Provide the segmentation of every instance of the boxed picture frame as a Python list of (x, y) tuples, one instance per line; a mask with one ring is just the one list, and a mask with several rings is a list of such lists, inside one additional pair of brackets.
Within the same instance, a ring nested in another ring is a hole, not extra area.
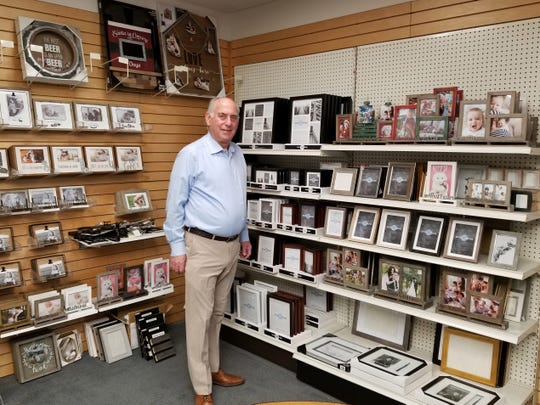
[(110, 105), (111, 129), (124, 132), (134, 132), (138, 133), (143, 132), (143, 124), (140, 109), (134, 106), (122, 106)]
[(344, 207), (339, 207), (327, 206), (326, 209), (325, 219), (324, 234), (327, 237), (335, 238), (340, 239), (344, 239), (347, 229), (348, 209)]
[(138, 212), (144, 212), (151, 211), (153, 208), (149, 191), (148, 189), (131, 189), (127, 190), (123, 190), (115, 192), (116, 210), (119, 215), (130, 214)]
[(386, 177), (388, 166), (368, 165), (363, 168), (358, 176), (358, 178), (355, 195), (359, 197), (373, 198), (377, 198), (383, 195), (386, 179)]
[(241, 108), (241, 117), (242, 117), (240, 129), (241, 135), (241, 143), (249, 145), (276, 144), (282, 144), (287, 142), (287, 134), (288, 130), (287, 125), (290, 112), (289, 100), (284, 98), (277, 98), (243, 100)]
[(425, 215), (418, 215), (416, 227), (411, 247), (411, 250), (420, 253), (439, 256), (442, 247), (445, 234), (445, 229), (446, 219), (443, 217), (436, 217)]
[(511, 114), (489, 115), (487, 121), (488, 134), (487, 139), (490, 143), (516, 143), (525, 144), (528, 140), (528, 130), (529, 121), (528, 116), (525, 112), (524, 114)]
[(79, 174), (85, 172), (86, 168), (83, 152), (81, 146), (50, 146), (53, 172), (55, 174)]
[(522, 238), (522, 234), (518, 232), (506, 231), (494, 229), (492, 232), (489, 254), (488, 255), (487, 264), (491, 266), (513, 270), (517, 269)]
[(500, 396), (495, 392), (473, 384), (467, 381), (450, 376), (442, 375), (437, 377), (425, 385), (420, 388), (423, 394), (436, 400), (443, 403), (455, 405), (467, 405), (471, 404), (484, 405), (494, 405), (500, 400)]
[(32, 271), (32, 277), (35, 283), (36, 282), (44, 283), (50, 280), (60, 278), (67, 276), (67, 269), (65, 257), (63, 254), (58, 255), (41, 257), (31, 259)]
[(477, 262), (483, 228), (483, 220), (472, 220), (457, 218), (450, 218), (449, 223), (443, 257), (459, 260), (473, 262)]
[(35, 127), (41, 130), (70, 131), (74, 129), (72, 105), (70, 102), (63, 102), (44, 100), (34, 100)]
[(330, 190), (330, 194), (346, 195), (351, 196), (354, 194), (357, 181), (358, 172), (358, 168), (334, 168)]
[[(260, 289), (255, 289), (243, 284), (241, 284), (236, 286), (237, 310), (237, 317), (253, 325), (260, 325), (263, 323), (262, 304), (262, 293)], [(288, 313), (284, 314), (288, 316)]]
[(316, 275), (322, 273), (322, 251), (316, 248), (304, 247), (302, 251), (302, 261), (303, 265), (302, 270), (304, 272), (312, 275)]
[(111, 129), (110, 123), (108, 106), (103, 104), (91, 104), (74, 102), (73, 107), (75, 119), (75, 129), (82, 131), (107, 131)]
[(56, 188), (53, 187), (49, 188), (44, 188), (28, 189), (28, 196), (30, 207), (32, 211), (39, 211), (43, 212), (50, 211), (54, 211), (59, 209), (58, 196), (57, 198)]
[(30, 313), (31, 313), (28, 301), (26, 299), (18, 298), (14, 298), (12, 299), (7, 299), (0, 304), (0, 331), (17, 328), (31, 323)]
[(88, 206), (88, 203), (86, 194), (86, 190), (84, 185), (75, 185), (73, 186), (60, 186), (59, 190), (61, 198), (60, 203), (63, 208), (69, 208), (84, 207)]
[(309, 342), (302, 346), (299, 350), (304, 351), (306, 355), (344, 371), (349, 371), (351, 367), (351, 361), (369, 349), (369, 348), (328, 333)]
[(51, 163), (49, 149), (47, 146), (23, 146), (15, 145), (10, 147), (10, 160), (11, 166), (14, 172), (13, 175), (16, 177), (20, 176), (47, 175), (51, 173)]
[(52, 296), (44, 298), (34, 301), (34, 325), (40, 325), (55, 320), (66, 319), (67, 315), (64, 309), (65, 308), (64, 299), (62, 294), (59, 293)]
[(486, 128), (490, 128), (487, 125), (486, 100), (463, 100), (460, 104), (459, 122), (455, 134), (454, 140), (464, 142), (486, 142), (488, 132)]
[(11, 347), (13, 356), (13, 362), (15, 374), (18, 382), (23, 383), (48, 375), (61, 370), (61, 364), (54, 338), (52, 331), (41, 335), (12, 341)]
[(415, 357), (403, 352), (387, 347), (378, 346), (371, 349), (357, 357), (361, 369), (378, 377), (385, 378), (392, 378), (393, 383), (400, 385), (404, 385), (413, 381), (415, 376), (423, 375), (428, 368), (428, 364), (425, 360)]
[(0, 263), (0, 289), (10, 288), (19, 286), (23, 285), (23, 278), (21, 270), (21, 266), (19, 261)]
[(426, 179), (424, 184), (423, 197), (428, 199), (445, 200), (452, 200), (455, 196), (457, 169), (457, 162), (453, 161), (428, 161), (427, 164), (426, 175)]
[(13, 228), (11, 227), (0, 227), (0, 254), (3, 253), (7, 253), (12, 251), (15, 250), (15, 240), (13, 234)]
[(394, 249), (404, 250), (406, 246), (411, 215), (411, 211), (389, 209), (383, 208), (381, 212), (381, 217), (377, 237), (377, 246), (386, 247)]
[(142, 171), (143, 169), (142, 151), (140, 146), (114, 146), (117, 166), (117, 172), (129, 172)]
[(387, 199), (409, 201), (411, 200), (414, 186), (416, 165), (416, 162), (388, 162), (388, 170), (383, 194), (383, 198)]
[(61, 223), (59, 222), (51, 222), (47, 223), (29, 224), (29, 234), (33, 239), (35, 247), (42, 247), (61, 244), (65, 242), (64, 241), (62, 232)]
[(352, 241), (370, 244), (374, 244), (378, 229), (380, 214), (380, 208), (365, 206), (355, 206), (349, 228), (348, 239)]
[(102, 173), (115, 172), (116, 168), (114, 156), (113, 151), (113, 147), (109, 146), (84, 146), (84, 150), (87, 167), (89, 173)]
[(33, 115), (32, 110), (31, 95), (28, 90), (16, 89), (0, 89), (0, 126), (9, 129), (17, 129), (24, 130), (33, 128)]

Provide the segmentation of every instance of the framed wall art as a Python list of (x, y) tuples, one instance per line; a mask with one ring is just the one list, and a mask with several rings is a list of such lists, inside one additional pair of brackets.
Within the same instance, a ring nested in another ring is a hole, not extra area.
[(10, 157), (10, 161), (12, 168), (16, 171), (15, 176), (36, 175), (46, 175), (51, 173), (51, 163), (49, 149), (47, 146), (12, 146), (10, 149), (11, 156)]
[(333, 170), (333, 173), (330, 192), (332, 194), (347, 195), (352, 196), (355, 190), (358, 172), (358, 168), (337, 168)]
[(446, 199), (450, 199), (454, 198), (455, 194), (457, 170), (457, 162), (433, 161), (427, 161), (426, 179), (423, 194), (424, 198)]
[(140, 146), (115, 146), (115, 150), (117, 166), (117, 172), (128, 172), (139, 171), (143, 170), (142, 152)]
[(287, 141), (287, 120), (282, 118), (287, 117), (290, 112), (289, 100), (284, 98), (270, 98), (266, 99), (243, 100), (241, 108), (241, 135), (238, 143), (249, 144), (261, 144), (284, 143)]
[(23, 76), (23, 80), (30, 82), (41, 82), (57, 84), (74, 85), (88, 82), (88, 74), (85, 64), (80, 30), (73, 26), (43, 21), (26, 17), (18, 16), (15, 21), (17, 36)]
[(412, 244), (411, 250), (426, 254), (439, 255), (445, 235), (444, 233), (445, 229), (444, 227), (446, 222), (445, 218), (421, 215), (418, 218)]
[(473, 262), (477, 262), (483, 228), (483, 220), (469, 220), (457, 218), (451, 218), (449, 223), (444, 254), (445, 257), (453, 259)]
[(380, 209), (378, 208), (363, 206), (355, 206), (349, 230), (348, 239), (353, 241), (371, 244), (375, 243), (378, 228), (380, 213)]
[(421, 387), (422, 392), (427, 396), (433, 398), (437, 401), (447, 404), (458, 405), (467, 405), (471, 404), (480, 405), (493, 405), (500, 401), (500, 397), (496, 392), (490, 391), (482, 387), (474, 385), (467, 381), (444, 375), (438, 377)]
[(488, 257), (487, 263), (492, 266), (514, 270), (517, 268), (522, 237), (522, 233), (498, 230), (493, 230)]
[(1, 119), (0, 126), (11, 129), (29, 129), (33, 128), (33, 118), (30, 92), (26, 90), (12, 89), (0, 89), (0, 117)]
[(110, 108), (111, 117), (112, 129), (124, 132), (143, 132), (143, 126), (140, 109), (138, 107), (130, 106), (118, 106), (112, 105), (108, 108)]
[(8, 153), (7, 149), (3, 148), (0, 148), (0, 179), (2, 178), (6, 178), (10, 177), (10, 169), (8, 157)]
[(0, 253), (6, 253), (14, 250), (15, 248), (15, 243), (13, 233), (13, 228), (11, 227), (1, 227), (0, 230)]
[(415, 177), (416, 162), (390, 162), (388, 165), (388, 172), (386, 176), (386, 181), (383, 194), (383, 198), (390, 199), (410, 201), (412, 196)]
[(505, 115), (498, 115), (488, 116), (487, 122), (488, 134), (487, 139), (492, 143), (525, 143), (528, 139), (528, 118), (527, 114), (507, 114)]
[(0, 264), (0, 289), (9, 288), (17, 286), (21, 286), (23, 284), (23, 280), (21, 271), (20, 262), (16, 261), (14, 262), (4, 263)]
[(27, 325), (31, 322), (30, 315), (30, 310), (28, 301), (23, 299), (15, 299), (13, 300), (6, 300), (0, 304), (0, 330), (4, 330), (19, 327), (23, 325)]
[(87, 164), (88, 171), (91, 173), (115, 172), (116, 170), (115, 160), (113, 152), (113, 147), (109, 146), (84, 146), (85, 159)]
[(29, 225), (29, 229), (30, 235), (34, 240), (37, 247), (42, 247), (61, 244), (64, 242), (62, 233), (61, 224), (60, 222), (50, 222), (48, 223), (33, 224)]
[(12, 349), (15, 373), (18, 383), (24, 383), (61, 370), (61, 364), (54, 338), (54, 333), (47, 333), (42, 335), (13, 341), (11, 345)]
[(108, 105), (98, 104), (90, 104), (73, 102), (73, 105), (75, 121), (75, 128), (84, 131), (106, 131), (110, 130), (109, 109)]
[(377, 245), (379, 246), (397, 249), (404, 250), (406, 246), (411, 213), (408, 211), (401, 210), (383, 209), (381, 213), (381, 217), (380, 222), (377, 239)]
[(82, 146), (50, 146), (51, 154), (53, 174), (74, 174), (83, 173), (86, 169)]
[(394, 124), (393, 129), (394, 141), (414, 141), (416, 138), (416, 114), (417, 104), (409, 104), (407, 105), (399, 105), (395, 106), (395, 111)]
[(485, 141), (487, 136), (486, 126), (487, 124), (487, 118), (486, 110), (487, 108), (485, 100), (465, 100), (460, 103), (460, 110), (459, 121), (455, 135), (455, 139), (459, 141), (465, 141), (469, 142), (480, 141)]
[(61, 102), (41, 100), (34, 100), (35, 126), (42, 130), (71, 131), (74, 127), (72, 108), (72, 104), (69, 102)]

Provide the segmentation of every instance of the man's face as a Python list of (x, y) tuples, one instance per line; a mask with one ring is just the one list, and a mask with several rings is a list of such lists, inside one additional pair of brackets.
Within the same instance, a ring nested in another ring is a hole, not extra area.
[(239, 123), (238, 109), (234, 101), (224, 97), (223, 99), (217, 100), (214, 106), (213, 115), (207, 112), (205, 116), (207, 126), (211, 135), (223, 148), (227, 148), (235, 134)]

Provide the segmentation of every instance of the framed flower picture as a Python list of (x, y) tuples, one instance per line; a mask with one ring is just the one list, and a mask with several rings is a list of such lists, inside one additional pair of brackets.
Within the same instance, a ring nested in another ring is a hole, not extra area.
[(488, 258), (488, 265), (514, 270), (517, 268), (519, 256), (522, 234), (517, 232), (504, 231), (500, 230), (493, 230)]

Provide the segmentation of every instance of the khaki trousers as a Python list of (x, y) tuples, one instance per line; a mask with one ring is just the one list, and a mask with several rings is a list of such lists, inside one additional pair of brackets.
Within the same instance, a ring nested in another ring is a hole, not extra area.
[(204, 395), (212, 393), (212, 383), (211, 372), (217, 372), (220, 366), (219, 336), (222, 321), (228, 300), (228, 296), (235, 276), (237, 262), (240, 250), (240, 244), (238, 240), (230, 242), (216, 241), (186, 232), (185, 236), (187, 256), (187, 261), (185, 275), (185, 309), (186, 337), (188, 368), (195, 394)]

